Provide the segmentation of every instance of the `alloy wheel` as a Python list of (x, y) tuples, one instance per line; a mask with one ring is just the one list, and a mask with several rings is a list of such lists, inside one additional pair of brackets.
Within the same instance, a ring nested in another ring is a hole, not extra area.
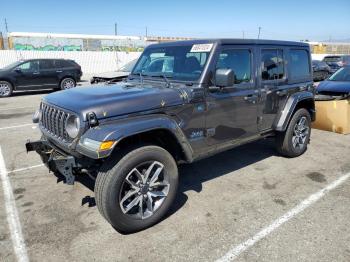
[(170, 186), (166, 172), (164, 172), (164, 165), (157, 161), (152, 161), (143, 163), (132, 169), (125, 178), (121, 188), (119, 199), (119, 204), (123, 213), (137, 219), (145, 219), (153, 215), (156, 210), (162, 205), (168, 194)]
[(4, 83), (0, 83), (0, 96), (8, 96), (10, 94), (11, 90), (10, 86), (8, 85), (10, 84)]
[(308, 137), (309, 133), (309, 129), (310, 129), (307, 123), (308, 123), (307, 118), (304, 116), (302, 116), (297, 122), (294, 127), (293, 135), (292, 140), (293, 147), (296, 149), (302, 149), (305, 145), (307, 141), (306, 141)]
[(62, 85), (63, 89), (69, 89), (74, 87), (75, 85), (74, 81), (71, 79), (67, 79), (63, 81)]

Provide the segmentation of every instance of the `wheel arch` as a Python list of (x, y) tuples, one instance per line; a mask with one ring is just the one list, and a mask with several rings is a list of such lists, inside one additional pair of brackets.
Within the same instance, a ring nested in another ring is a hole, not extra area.
[(4, 77), (0, 77), (0, 81), (5, 81), (10, 83), (11, 84), (14, 91), (16, 90), (16, 86), (12, 80), (8, 78)]
[(283, 109), (278, 116), (274, 124), (274, 130), (279, 131), (285, 131), (288, 125), (290, 120), (293, 115), (298, 109), (303, 108), (307, 109), (310, 114), (312, 122), (313, 121), (315, 121), (316, 115), (315, 107), (314, 96), (312, 92), (304, 91), (305, 92), (300, 92), (296, 93), (289, 97)]
[(176, 122), (168, 116), (160, 115), (149, 115), (151, 116), (138, 117), (131, 119), (127, 119), (109, 124), (102, 124), (96, 128), (90, 128), (82, 137), (82, 139), (89, 138), (99, 141), (108, 141), (112, 140), (117, 142), (112, 150), (103, 155), (103, 157), (107, 157), (117, 150), (119, 150), (128, 146), (138, 144), (152, 144), (160, 146), (169, 151), (177, 161), (193, 162), (193, 152), (190, 145), (182, 131)]
[(77, 82), (76, 78), (72, 75), (65, 75), (61, 77), (60, 76), (59, 82), (59, 86), (60, 86), (63, 80), (67, 78), (70, 78), (74, 80), (76, 84)]

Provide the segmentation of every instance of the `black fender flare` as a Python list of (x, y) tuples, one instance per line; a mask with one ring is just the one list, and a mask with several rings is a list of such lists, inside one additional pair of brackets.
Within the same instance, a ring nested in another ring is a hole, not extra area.
[(274, 130), (279, 131), (285, 131), (287, 127), (295, 109), (300, 102), (310, 100), (308, 101), (312, 102), (312, 108), (307, 108), (309, 111), (311, 115), (312, 120), (315, 120), (315, 111), (314, 98), (314, 94), (311, 92), (307, 91), (303, 91), (301, 92), (297, 92), (290, 96), (285, 104), (284, 108), (280, 112), (274, 124)]
[[(165, 130), (171, 132), (171, 133), (181, 147), (187, 162), (193, 162), (193, 150), (177, 122), (168, 116), (160, 114), (152, 114), (154, 115), (141, 116), (116, 120), (109, 123), (108, 122), (87, 130), (80, 139), (89, 138), (98, 141), (116, 141), (116, 147), (119, 142), (128, 137), (150, 131), (157, 130)], [(112, 148), (109, 152), (100, 153), (97, 157), (89, 156), (95, 158), (100, 158), (109, 156), (113, 150)], [(82, 152), (82, 148), (78, 146), (77, 150), (86, 155), (87, 155), (87, 151)]]

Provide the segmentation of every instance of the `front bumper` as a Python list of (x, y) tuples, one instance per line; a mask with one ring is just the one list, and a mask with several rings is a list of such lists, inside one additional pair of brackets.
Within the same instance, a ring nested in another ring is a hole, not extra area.
[(51, 171), (55, 173), (58, 172), (64, 176), (66, 183), (70, 185), (74, 184), (75, 178), (75, 172), (83, 167), (77, 160), (74, 156), (68, 155), (62, 151), (55, 147), (48, 141), (43, 139), (41, 140), (33, 142), (29, 141), (25, 144), (27, 152), (33, 151), (37, 152), (40, 156), (43, 162), (49, 169)]

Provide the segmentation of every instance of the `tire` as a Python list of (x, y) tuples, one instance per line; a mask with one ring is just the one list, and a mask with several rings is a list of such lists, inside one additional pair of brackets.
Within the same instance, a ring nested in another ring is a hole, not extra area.
[[(158, 146), (142, 146), (137, 148), (127, 150), (117, 158), (113, 156), (103, 164), (97, 176), (94, 190), (95, 194), (96, 204), (103, 217), (118, 231), (125, 234), (136, 232), (147, 228), (157, 223), (162, 219), (169, 209), (176, 196), (178, 184), (178, 169), (175, 161), (168, 151)], [(144, 180), (148, 170), (151, 170), (147, 181), (149, 184)], [(158, 176), (156, 174), (159, 169)], [(158, 179), (152, 180), (156, 177)]]
[(276, 137), (276, 147), (278, 152), (282, 155), (288, 157), (296, 157), (302, 155), (307, 149), (307, 145), (310, 141), (311, 129), (311, 118), (309, 113), (306, 109), (302, 108), (297, 110), (292, 117), (286, 131), (278, 133)]
[(61, 90), (64, 90), (72, 88), (76, 86), (76, 82), (73, 78), (69, 77), (66, 77), (61, 80), (60, 85)]
[(7, 97), (11, 96), (13, 91), (13, 87), (11, 83), (7, 81), (0, 81), (0, 97)]

